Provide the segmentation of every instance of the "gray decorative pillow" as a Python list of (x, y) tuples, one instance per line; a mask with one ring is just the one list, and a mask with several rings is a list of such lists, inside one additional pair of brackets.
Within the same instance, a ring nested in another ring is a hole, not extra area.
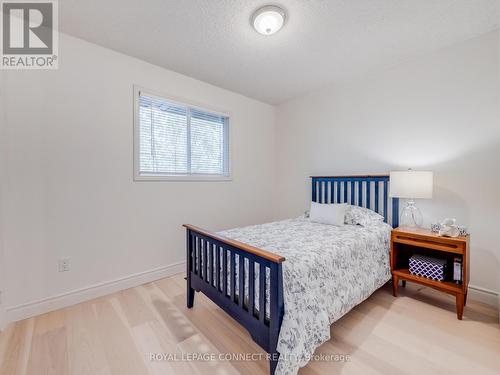
[(352, 205), (348, 205), (345, 215), (345, 223), (352, 225), (360, 225), (365, 226), (378, 222), (385, 220), (383, 216), (370, 209), (362, 207)]

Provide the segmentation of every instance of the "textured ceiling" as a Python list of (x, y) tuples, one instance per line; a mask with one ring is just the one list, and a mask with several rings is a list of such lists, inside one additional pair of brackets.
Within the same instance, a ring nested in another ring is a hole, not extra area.
[(329, 84), (382, 67), (390, 66), (432, 50), (481, 34), (499, 27), (500, 21), (500, 0), (281, 0), (280, 4), (286, 9), (288, 16), (285, 26), (280, 32), (270, 37), (262, 36), (253, 30), (249, 21), (252, 12), (267, 1), (241, 0), (60, 0), (60, 31), (207, 82), (269, 103), (276, 104)]

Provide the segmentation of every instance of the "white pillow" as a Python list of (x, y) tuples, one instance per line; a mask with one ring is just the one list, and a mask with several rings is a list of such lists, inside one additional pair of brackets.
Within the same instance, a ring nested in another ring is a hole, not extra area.
[(344, 225), (345, 217), (345, 213), (347, 208), (347, 204), (323, 204), (315, 202), (311, 202), (310, 215), (310, 221), (325, 224), (340, 226)]
[(348, 205), (346, 209), (345, 216), (345, 224), (357, 225), (358, 224), (364, 226), (383, 221), (384, 217), (381, 215), (370, 209), (363, 207), (351, 205)]

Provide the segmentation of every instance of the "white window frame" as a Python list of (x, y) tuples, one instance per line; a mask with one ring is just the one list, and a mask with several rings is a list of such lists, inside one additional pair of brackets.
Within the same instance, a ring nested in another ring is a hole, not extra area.
[[(134, 181), (232, 181), (231, 144), (231, 133), (229, 124), (231, 117), (230, 112), (216, 109), (206, 105), (174, 97), (168, 94), (159, 93), (154, 90), (147, 89), (137, 85), (133, 85), (134, 115), (134, 168)], [(224, 133), (225, 139), (224, 141), (227, 155), (228, 171), (227, 175), (199, 174), (183, 174), (167, 175), (157, 174), (145, 175), (140, 173), (140, 135), (139, 112), (139, 97), (141, 92), (148, 95), (160, 98), (174, 104), (191, 107), (198, 110), (222, 116), (229, 118), (228, 119)]]

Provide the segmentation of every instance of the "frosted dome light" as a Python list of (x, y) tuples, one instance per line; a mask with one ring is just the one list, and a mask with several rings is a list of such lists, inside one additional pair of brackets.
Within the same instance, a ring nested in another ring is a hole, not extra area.
[(270, 35), (274, 34), (279, 31), (282, 27), (284, 23), (285, 19), (285, 11), (281, 8), (277, 6), (272, 5), (268, 5), (260, 8), (253, 14), (252, 19), (252, 23), (256, 31), (264, 35)]

